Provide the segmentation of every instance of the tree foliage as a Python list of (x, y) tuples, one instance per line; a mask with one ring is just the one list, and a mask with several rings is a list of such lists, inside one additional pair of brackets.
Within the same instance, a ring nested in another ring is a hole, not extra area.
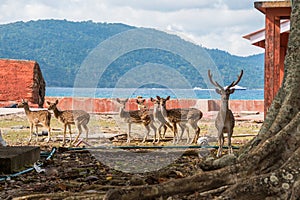
[[(0, 25), (0, 58), (17, 59), (36, 60), (40, 65), (44, 77), (48, 86), (69, 87), (73, 86), (75, 77), (79, 69), (81, 64), (86, 57), (99, 43), (112, 36), (121, 32), (135, 28), (134, 27), (123, 24), (95, 23), (91, 21), (79, 22), (72, 22), (64, 20), (37, 20), (39, 21), (19, 22), (2, 25)], [(141, 49), (143, 50), (131, 52), (121, 57), (113, 63), (111, 65), (103, 78), (99, 83), (98, 87), (114, 87), (118, 79), (130, 69), (145, 63), (150, 62), (161, 64), (175, 68), (188, 80), (192, 87), (206, 87), (206, 85), (192, 66), (180, 57), (164, 51), (155, 49)], [(235, 78), (240, 69), (244, 69), (245, 73), (241, 85), (250, 88), (263, 88), (263, 56), (262, 54), (245, 57), (234, 56), (224, 51), (216, 49), (205, 49), (220, 70), (226, 85)]]

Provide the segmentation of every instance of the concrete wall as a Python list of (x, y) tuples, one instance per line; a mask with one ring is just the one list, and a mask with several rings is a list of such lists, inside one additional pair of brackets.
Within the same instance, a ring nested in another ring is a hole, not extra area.
[[(45, 102), (47, 101), (54, 102), (57, 98), (59, 101), (58, 108), (62, 110), (75, 109), (82, 109), (92, 113), (107, 113), (118, 112), (119, 108), (117, 103), (113, 99), (101, 98), (82, 98), (60, 97), (45, 97)], [(200, 109), (202, 112), (215, 111), (219, 110), (220, 104), (220, 100), (215, 100), (193, 99), (181, 99), (179, 100), (176, 99), (168, 101), (167, 106), (168, 109), (173, 108), (187, 108), (194, 107)], [(263, 112), (264, 110), (264, 100), (230, 100), (229, 107), (234, 112), (248, 111)], [(135, 99), (130, 99), (126, 106), (126, 109), (131, 110), (137, 110), (137, 104), (135, 103)], [(154, 104), (149, 100), (147, 100), (146, 103), (151, 108)], [(49, 107), (46, 102), (43, 107)]]

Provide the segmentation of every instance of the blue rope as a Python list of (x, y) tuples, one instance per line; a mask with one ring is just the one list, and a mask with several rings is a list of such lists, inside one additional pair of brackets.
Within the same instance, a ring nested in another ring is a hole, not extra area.
[[(35, 167), (31, 167), (29, 168), (24, 170), (10, 175), (8, 175), (2, 178), (0, 178), (0, 182), (3, 181), (4, 181), (13, 177), (17, 177), (18, 176), (29, 172), (35, 169), (33, 168)], [(56, 148), (55, 147), (53, 148), (52, 149), (50, 153), (46, 159), (47, 160), (51, 159), (51, 158), (54, 154), (56, 152)], [(43, 165), (43, 163), (39, 163), (37, 166), (39, 167)]]

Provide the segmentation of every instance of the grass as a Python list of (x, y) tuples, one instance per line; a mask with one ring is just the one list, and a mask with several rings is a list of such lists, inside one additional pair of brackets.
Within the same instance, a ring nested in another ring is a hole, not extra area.
[[(26, 114), (19, 114), (17, 115), (8, 115), (0, 117), (0, 127), (2, 130), (4, 140), (10, 145), (24, 145), (28, 143), (29, 133), (29, 124), (25, 115)], [(127, 132), (127, 125), (122, 121), (118, 121), (118, 118), (112, 115), (103, 115), (93, 114), (88, 125), (91, 133), (100, 132), (109, 132), (114, 133), (118, 132), (125, 133)], [(261, 124), (257, 124), (248, 122), (237, 122), (233, 134), (234, 136), (243, 135), (247, 134), (248, 136), (244, 137), (233, 137), (232, 141), (234, 145), (242, 145), (253, 138), (253, 136), (249, 136), (257, 134), (260, 128)], [(199, 124), (201, 130), (200, 137), (202, 136), (217, 137), (217, 131), (214, 125), (214, 121), (210, 120), (201, 120)], [(51, 137), (55, 137), (63, 135), (63, 126), (57, 119), (52, 116), (51, 122), (51, 126), (52, 130)], [(141, 125), (132, 124), (132, 129), (133, 135), (138, 133), (138, 137), (142, 137), (145, 130)], [(166, 136), (168, 137), (172, 137), (173, 133), (168, 129)], [(194, 136), (193, 130), (190, 130), (190, 139)], [(73, 125), (72, 128), (72, 132), (77, 134), (77, 131)], [(44, 130), (46, 128), (40, 127), (39, 132)], [(150, 138), (153, 138), (153, 132), (150, 132)], [(182, 136), (186, 139), (186, 133)], [(35, 140), (35, 136), (33, 136), (31, 140)], [(212, 145), (216, 145), (217, 141), (212, 144)], [(72, 134), (73, 138), (74, 138), (75, 134)], [(66, 137), (69, 137), (68, 132)]]

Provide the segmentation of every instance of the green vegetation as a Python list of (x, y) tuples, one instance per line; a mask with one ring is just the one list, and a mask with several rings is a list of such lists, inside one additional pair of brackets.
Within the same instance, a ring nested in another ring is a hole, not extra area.
[[(40, 66), (48, 87), (73, 87), (75, 78), (81, 64), (89, 53), (101, 42), (110, 37), (121, 32), (135, 28), (134, 27), (123, 24), (95, 23), (91, 21), (81, 22), (72, 22), (64, 20), (37, 20), (39, 21), (19, 22), (2, 25), (0, 25), (0, 58), (34, 60), (36, 60)], [(114, 87), (119, 79), (129, 70), (138, 65), (142, 65), (146, 63), (155, 63), (160, 64), (174, 68), (188, 80), (192, 87), (206, 87), (206, 85), (197, 71), (186, 61), (179, 56), (162, 50), (154, 49), (141, 49), (129, 53), (120, 57), (109, 66), (99, 82), (98, 87)], [(223, 51), (216, 49), (205, 49), (217, 66), (227, 84), (234, 80), (240, 69), (244, 69), (245, 73), (240, 85), (250, 88), (263, 88), (263, 54), (246, 57), (235, 56)], [(171, 36), (169, 41), (178, 40), (178, 37)], [(130, 83), (125, 83), (124, 87), (130, 87)], [(152, 87), (156, 85), (147, 85), (147, 87)]]

